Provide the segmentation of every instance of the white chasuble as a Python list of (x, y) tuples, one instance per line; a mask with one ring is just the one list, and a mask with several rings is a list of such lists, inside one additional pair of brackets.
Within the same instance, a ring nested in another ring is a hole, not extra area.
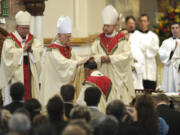
[(143, 79), (145, 80), (156, 81), (156, 73), (157, 67), (156, 60), (156, 56), (158, 52), (159, 46), (159, 40), (157, 35), (151, 31), (147, 31), (146, 33), (141, 32), (137, 30), (136, 30), (134, 34), (135, 37), (138, 42), (138, 44), (137, 45), (143, 54), (145, 62), (143, 73)]
[[(131, 68), (132, 60), (133, 60), (131, 51), (130, 46), (128, 42), (121, 33), (114, 33), (114, 36), (109, 38), (110, 37), (106, 37), (104, 33), (102, 33), (97, 40), (95, 40), (92, 46), (92, 54), (95, 58), (96, 61), (98, 65), (98, 70), (102, 73), (110, 78), (112, 82), (113, 88), (111, 91), (113, 94), (113, 99), (121, 99), (125, 104), (129, 104), (134, 97), (135, 97), (135, 93), (133, 85), (132, 71)], [(111, 62), (105, 63), (104, 64), (101, 60), (101, 56), (109, 56)]]
[(134, 88), (137, 89), (144, 89), (143, 84), (143, 72), (145, 64), (145, 60), (142, 52), (139, 48), (138, 45), (138, 41), (134, 35), (134, 33), (130, 33), (130, 37), (129, 40), (132, 53), (134, 60), (134, 67), (135, 69), (133, 70), (133, 74)]
[[(3, 44), (2, 52), (0, 69), (0, 73), (1, 87), (5, 90), (5, 88), (8, 88), (11, 84), (16, 82), (20, 82), (24, 83), (24, 77), (23, 62), (24, 56), (29, 56), (30, 69), (31, 73), (31, 97), (36, 98), (38, 98), (39, 94), (39, 76), (41, 71), (41, 67), (40, 60), (42, 52), (43, 46), (36, 38), (33, 38), (32, 48), (32, 52), (30, 52), (28, 53), (23, 51), (24, 42), (22, 38), (20, 36), (16, 30), (15, 32), (11, 33), (18, 41), (22, 46), (23, 47), (19, 47), (14, 39), (9, 36), (6, 38)], [(6, 91), (7, 93), (2, 93), (3, 95), (7, 95), (7, 99), (9, 100), (8, 94), (9, 93), (9, 89), (6, 89)], [(5, 104), (8, 104), (10, 102), (6, 100), (6, 96), (5, 98), (4, 100)], [(30, 35), (27, 35), (26, 38), (27, 40), (27, 37)]]
[(76, 61), (77, 57), (70, 47), (66, 47), (57, 42), (54, 42), (56, 43), (52, 43), (47, 49), (44, 58), (44, 66), (42, 71), (42, 75), (40, 95), (39, 99), (42, 105), (45, 106), (50, 98), (57, 94), (59, 95), (61, 86), (67, 84), (73, 84), (73, 82), (74, 82), (77, 69), (77, 64), (78, 62)]

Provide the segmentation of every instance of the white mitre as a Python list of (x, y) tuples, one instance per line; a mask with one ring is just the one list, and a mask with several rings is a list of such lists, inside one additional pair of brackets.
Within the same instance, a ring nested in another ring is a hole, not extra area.
[(57, 24), (58, 33), (63, 34), (72, 33), (72, 22), (69, 16), (64, 16), (66, 17), (62, 16), (58, 19)]
[(16, 14), (15, 18), (16, 22), (16, 25), (30, 25), (31, 17), (30, 13), (26, 11), (20, 11)]
[(118, 13), (116, 9), (111, 5), (107, 5), (109, 6), (106, 6), (103, 10), (101, 15), (103, 23), (104, 24), (111, 25), (115, 25), (116, 22), (118, 17)]

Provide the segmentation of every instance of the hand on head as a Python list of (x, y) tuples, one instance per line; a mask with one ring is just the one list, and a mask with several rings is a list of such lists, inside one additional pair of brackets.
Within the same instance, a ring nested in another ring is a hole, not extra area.
[(90, 56), (87, 57), (83, 59), (78, 62), (77, 66), (80, 66), (84, 64), (89, 60), (94, 59), (94, 57), (88, 57)]
[(101, 58), (101, 62), (104, 63), (109, 63), (110, 61), (110, 57), (108, 56), (102, 56)]

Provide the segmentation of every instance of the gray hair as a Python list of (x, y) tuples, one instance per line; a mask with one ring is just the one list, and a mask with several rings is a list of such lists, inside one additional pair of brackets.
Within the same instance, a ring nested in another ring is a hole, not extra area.
[(24, 132), (30, 129), (31, 127), (31, 123), (29, 117), (22, 113), (15, 113), (15, 115), (14, 113), (8, 123), (9, 129), (12, 130), (16, 131), (20, 131)]

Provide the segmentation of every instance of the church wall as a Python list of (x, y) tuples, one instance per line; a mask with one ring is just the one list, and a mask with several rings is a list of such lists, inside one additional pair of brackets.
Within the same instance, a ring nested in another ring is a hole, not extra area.
[(101, 13), (106, 4), (105, 1), (106, 0), (88, 0), (88, 34), (90, 35), (98, 33), (101, 33), (102, 31), (102, 26), (103, 26), (101, 18)]
[(113, 5), (117, 10), (119, 13), (121, 25), (121, 28), (124, 28), (125, 26), (124, 22), (126, 17), (126, 16), (130, 16), (131, 15), (135, 17), (136, 18), (138, 18), (140, 14), (140, 0), (106, 0), (106, 5), (109, 4)]
[(60, 15), (70, 16), (73, 22), (73, 37), (88, 37), (88, 36), (93, 34), (100, 33), (102, 30), (101, 12), (105, 5), (105, 0), (58, 0), (49, 0), (47, 1), (46, 2), (46, 7), (44, 12), (43, 23), (44, 38), (53, 38), (57, 31), (56, 28), (56, 23)]
[(45, 2), (46, 6), (44, 13), (43, 20), (43, 32), (44, 32), (43, 34), (44, 38), (53, 38), (57, 32), (57, 21), (60, 16), (71, 16), (69, 17), (73, 18), (73, 0), (49, 0)]
[[(56, 23), (60, 15), (67, 15), (71, 17), (73, 21), (73, 37), (87, 37), (90, 35), (100, 33), (102, 30), (101, 12), (104, 7), (108, 4), (112, 4), (118, 11), (120, 13), (124, 16), (123, 17), (121, 21), (128, 15), (133, 15), (137, 18), (141, 13), (148, 13), (150, 16), (151, 21), (154, 25), (157, 11), (157, 0), (150, 0), (152, 1), (146, 0), (47, 0), (43, 18), (43, 34), (44, 38), (53, 38), (57, 32)], [(15, 28), (15, 21), (14, 17), (17, 11), (22, 10), (24, 9), (23, 2), (23, 0), (8, 0), (10, 12), (9, 10), (10, 16), (4, 19), (6, 19), (6, 24), (0, 24), (0, 26), (7, 30), (9, 32), (14, 30)], [(123, 23), (121, 27), (124, 27)]]
[[(97, 24), (94, 20), (98, 20), (91, 17), (91, 13), (88, 10), (93, 6), (92, 1), (96, 1), (94, 0), (79, 0), (74, 2), (73, 0), (54, 0), (52, 1), (47, 1), (46, 4), (46, 9), (45, 9), (43, 21), (44, 23), (43, 28), (44, 26), (44, 37), (47, 38), (52, 38), (53, 36), (56, 32), (56, 24), (57, 20), (60, 15), (66, 15), (70, 16), (73, 21), (73, 37), (87, 37), (89, 33), (88, 34), (88, 30), (94, 31), (90, 33), (92, 33), (94, 34), (97, 29), (97, 27), (95, 28), (94, 29), (93, 24)], [(95, 5), (94, 9), (98, 7), (100, 5)], [(94, 11), (93, 9), (93, 11), (93, 12), (98, 13)], [(105, 0), (101, 0), (99, 1), (103, 1)], [(98, 3), (102, 3), (100, 2), (98, 1)], [(88, 21), (91, 20), (92, 20), (93, 19), (93, 21)], [(98, 10), (101, 11), (101, 10), (102, 9)], [(94, 22), (95, 23), (90, 23), (93, 22)], [(89, 25), (90, 27), (90, 28), (88, 27)]]

